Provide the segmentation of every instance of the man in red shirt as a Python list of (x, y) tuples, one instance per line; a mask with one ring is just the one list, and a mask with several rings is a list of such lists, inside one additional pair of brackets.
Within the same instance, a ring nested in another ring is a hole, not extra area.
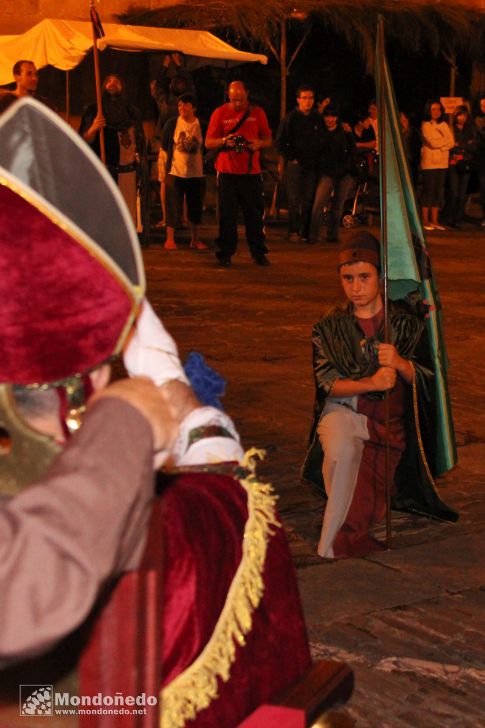
[(217, 258), (218, 264), (223, 267), (230, 267), (232, 258), (237, 248), (237, 213), (240, 206), (244, 216), (247, 241), (254, 261), (260, 266), (269, 266), (263, 226), (264, 203), (260, 163), (260, 150), (268, 147), (272, 144), (271, 134), (266, 115), (261, 107), (249, 105), (248, 92), (242, 81), (235, 81), (230, 84), (228, 94), (229, 102), (214, 111), (210, 120), (205, 142), (207, 149), (219, 151), (215, 165), (218, 175), (219, 231)]

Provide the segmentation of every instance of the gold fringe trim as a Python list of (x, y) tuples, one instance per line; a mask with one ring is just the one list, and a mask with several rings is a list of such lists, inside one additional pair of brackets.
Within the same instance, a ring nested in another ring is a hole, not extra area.
[(229, 589), (226, 600), (212, 635), (201, 653), (190, 666), (161, 691), (161, 728), (183, 728), (187, 722), (196, 718), (197, 713), (206, 708), (218, 695), (218, 677), (227, 683), (235, 658), (237, 645), (245, 646), (245, 636), (251, 631), (254, 612), (262, 599), (264, 588), (263, 573), (269, 539), (274, 532), (272, 527), (280, 527), (275, 515), (276, 496), (271, 485), (258, 482), (255, 474), (256, 460), (264, 457), (265, 452), (254, 448), (246, 453), (242, 466), (250, 471), (248, 477), (238, 480), (247, 493), (248, 518), (245, 525), (242, 547), (242, 558)]
[(428, 478), (436, 494), (440, 496), (434, 479), (431, 472), (426, 456), (422, 439), (419, 417), (418, 394), (416, 380), (416, 371), (412, 362), (410, 362), (413, 369), (413, 380), (412, 384), (413, 394), (413, 403), (415, 423), (416, 430), (421, 458)]

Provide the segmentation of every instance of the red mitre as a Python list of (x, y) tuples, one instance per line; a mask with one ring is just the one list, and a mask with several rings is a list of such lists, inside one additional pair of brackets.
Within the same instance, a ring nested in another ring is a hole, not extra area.
[[(30, 384), (53, 383), (84, 372), (104, 362), (120, 351), (143, 294), (144, 284), (137, 239), (117, 188), (83, 141), (49, 110), (29, 100), (15, 103), (0, 124), (0, 315), (0, 383)], [(106, 229), (102, 210), (84, 210), (80, 184), (103, 200), (105, 216), (116, 229), (115, 243)], [(61, 161), (46, 153), (45, 140), (53, 137), (57, 146), (64, 147)], [(34, 148), (40, 136), (43, 154)], [(80, 181), (76, 173), (83, 164), (83, 176)]]
[(2, 184), (0, 188), (0, 316), (1, 341), (0, 348), (0, 382), (22, 384), (52, 382), (87, 370), (107, 359), (115, 352), (122, 332), (134, 308), (135, 302), (126, 287), (102, 261), (26, 199)]

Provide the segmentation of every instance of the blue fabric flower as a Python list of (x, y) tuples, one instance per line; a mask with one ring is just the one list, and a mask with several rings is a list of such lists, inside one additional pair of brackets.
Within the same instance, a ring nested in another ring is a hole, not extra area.
[(194, 392), (203, 405), (213, 406), (223, 411), (223, 407), (218, 398), (225, 394), (226, 380), (222, 377), (206, 363), (203, 355), (198, 352), (190, 352), (184, 365), (184, 369)]

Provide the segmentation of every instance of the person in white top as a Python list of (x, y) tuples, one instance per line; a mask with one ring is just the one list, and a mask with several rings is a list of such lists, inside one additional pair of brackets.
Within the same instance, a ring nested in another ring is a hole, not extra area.
[(422, 137), (421, 166), (423, 186), (421, 199), (423, 226), (428, 231), (445, 229), (439, 222), (438, 217), (439, 211), (443, 204), (444, 190), (449, 159), (449, 151), (454, 145), (454, 139), (453, 134), (445, 120), (445, 113), (444, 108), (439, 100), (429, 100), (425, 107), (421, 131)]
[(203, 133), (200, 121), (196, 115), (196, 101), (193, 94), (186, 93), (178, 98), (178, 116), (167, 121), (162, 131), (161, 141), (162, 149), (167, 153), (166, 170), (166, 229), (167, 235), (164, 248), (170, 250), (177, 249), (174, 236), (176, 227), (180, 226), (184, 198), (186, 199), (188, 215), (192, 233), (190, 247), (204, 250), (207, 246), (199, 240), (199, 228), (202, 218), (203, 200), (205, 188), (205, 180), (203, 166)]

